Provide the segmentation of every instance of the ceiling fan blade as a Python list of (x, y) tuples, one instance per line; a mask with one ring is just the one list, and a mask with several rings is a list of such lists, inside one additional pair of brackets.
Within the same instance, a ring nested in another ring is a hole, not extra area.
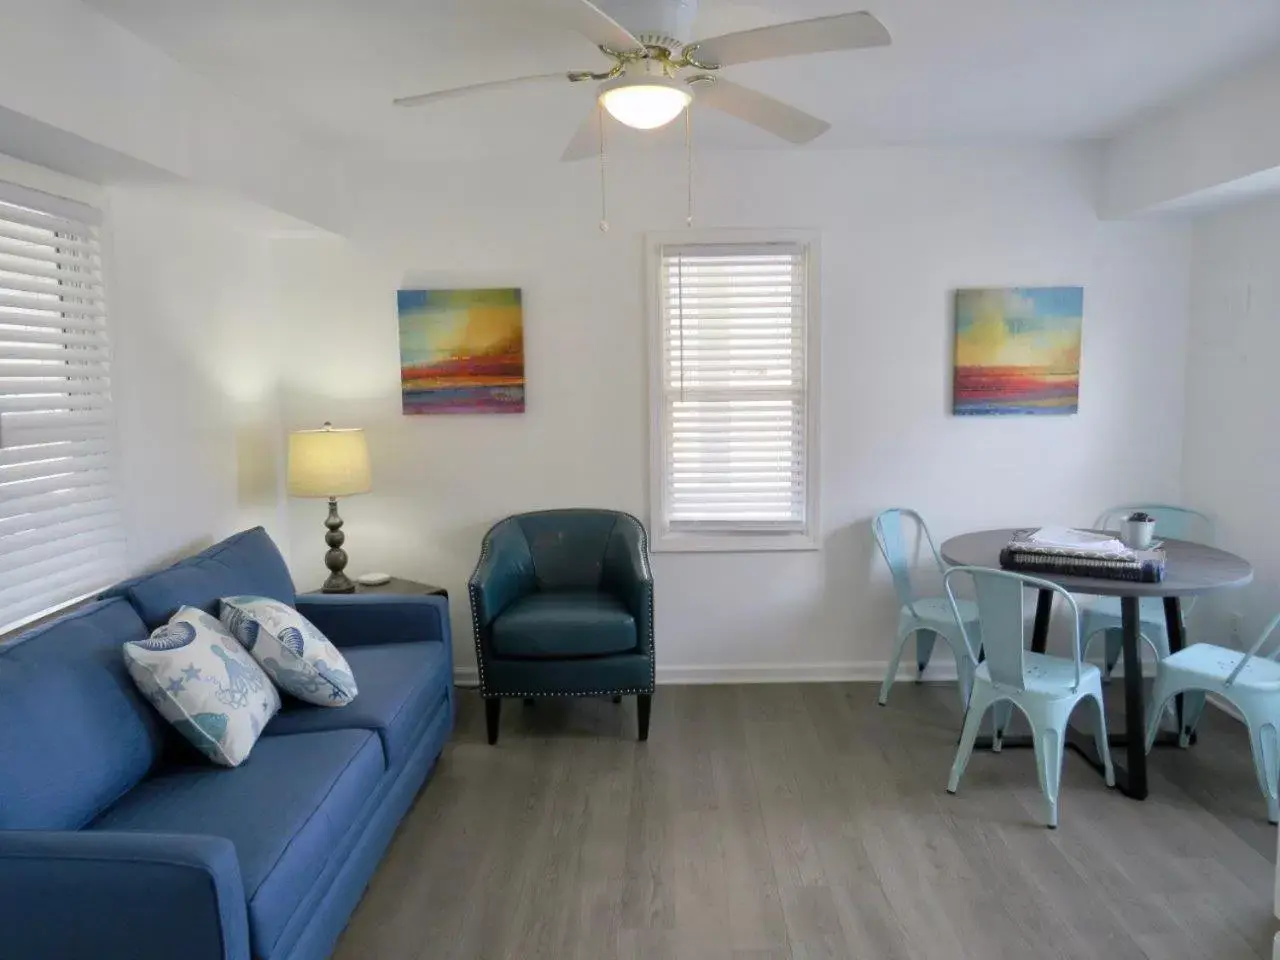
[(503, 80), (485, 82), (398, 98), (393, 101), (394, 106), (405, 107), (415, 107), (442, 100), (483, 92), (512, 87), (530, 82), (553, 80), (567, 81), (567, 72), (563, 71), (556, 73), (528, 76)]
[(600, 132), (599, 125), (601, 121), (600, 110), (597, 104), (593, 103), (590, 111), (573, 136), (561, 157), (561, 161), (568, 162), (580, 160), (596, 155), (599, 150), (599, 140)]
[(754, 90), (717, 77), (713, 83), (696, 84), (694, 90), (696, 105), (712, 107), (760, 128), (781, 138), (797, 144), (807, 143), (830, 129), (829, 123), (794, 107)]
[(585, 37), (598, 46), (603, 46), (618, 52), (644, 50), (644, 46), (638, 38), (589, 0), (521, 0), (520, 4), (526, 11), (540, 13)]
[(891, 38), (886, 28), (871, 13), (859, 12), (794, 22), (723, 35), (698, 42), (695, 54), (698, 61), (726, 66), (754, 61), (800, 55), (887, 45), (891, 43)]

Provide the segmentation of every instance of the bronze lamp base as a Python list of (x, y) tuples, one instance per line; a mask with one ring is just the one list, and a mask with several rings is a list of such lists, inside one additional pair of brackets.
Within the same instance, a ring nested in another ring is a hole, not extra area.
[(328, 516), (324, 523), (328, 531), (324, 537), (329, 548), (325, 556), (325, 565), (331, 571), (321, 588), (323, 593), (355, 593), (355, 584), (343, 572), (348, 562), (348, 555), (342, 548), (346, 536), (342, 531), (343, 521), (338, 513), (336, 497), (330, 497)]

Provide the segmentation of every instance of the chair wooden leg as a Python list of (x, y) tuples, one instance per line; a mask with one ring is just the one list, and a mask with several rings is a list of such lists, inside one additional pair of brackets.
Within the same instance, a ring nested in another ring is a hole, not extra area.
[(638, 728), (638, 741), (647, 741), (649, 732), (652, 698), (652, 694), (639, 694), (637, 698)]
[(485, 699), (485, 711), (488, 743), (492, 745), (496, 744), (498, 737), (501, 706), (501, 698), (497, 697)]
[(621, 695), (616, 695), (611, 698), (613, 704), (619, 704), (623, 701)]

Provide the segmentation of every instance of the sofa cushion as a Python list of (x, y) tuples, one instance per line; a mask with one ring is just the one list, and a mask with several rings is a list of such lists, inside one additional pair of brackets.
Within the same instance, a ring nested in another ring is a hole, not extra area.
[(497, 617), (492, 626), (491, 643), (494, 654), (501, 657), (538, 659), (610, 655), (634, 650), (638, 644), (635, 620), (625, 606), (610, 594), (592, 591), (554, 591), (535, 593), (524, 597), (512, 604)]
[(433, 718), (452, 681), (446, 649), (440, 642), (402, 642), (346, 648), (346, 656), (360, 683), (360, 695), (348, 706), (335, 711), (286, 700), (284, 708), (265, 729), (266, 736), (335, 729), (365, 729), (377, 732), (382, 741), (388, 768), (398, 768), (416, 743), (419, 731)]
[(303, 701), (320, 706), (339, 707), (349, 704), (357, 695), (358, 689), (349, 664), (324, 634), (294, 608), (270, 598), (251, 596), (224, 597), (220, 602), (219, 617), (227, 628), (282, 690)]
[(141, 780), (157, 760), (163, 745), (162, 721), (134, 688), (120, 656), (120, 644), (147, 636), (144, 624), (128, 604), (118, 599), (94, 603), (0, 646), (0, 829), (58, 830), (79, 828)]
[(217, 617), (219, 598), (240, 594), (250, 594), (268, 597), (292, 605), (296, 603), (296, 593), (286, 565), (278, 549), (261, 526), (237, 534), (197, 554), (163, 570), (118, 584), (104, 593), (103, 597), (122, 596), (131, 602), (150, 630), (165, 623), (182, 606), (189, 604)]
[(156, 629), (149, 637), (130, 640), (123, 645), (123, 656), (130, 674), (139, 689), (184, 738), (215, 763), (233, 767), (245, 761), (267, 722), (280, 708), (280, 696), (262, 668), (238, 643), (219, 620), (194, 607), (182, 607), (165, 626)]
[(235, 846), (248, 902), (251, 941), (254, 957), (267, 956), (293, 913), (349, 831), (360, 826), (365, 806), (375, 794), (385, 767), (378, 738), (366, 730), (347, 730), (263, 738), (248, 762), (233, 770), (202, 766), (167, 770), (143, 782), (91, 825), (99, 830), (203, 834), (228, 838)]

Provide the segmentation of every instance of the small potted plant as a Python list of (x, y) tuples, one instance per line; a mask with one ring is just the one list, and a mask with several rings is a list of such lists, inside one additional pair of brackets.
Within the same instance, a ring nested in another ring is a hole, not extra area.
[(1122, 535), (1123, 542), (1133, 549), (1140, 550), (1147, 549), (1152, 542), (1154, 535), (1155, 519), (1145, 512), (1141, 511), (1136, 511), (1129, 514), (1124, 521)]

